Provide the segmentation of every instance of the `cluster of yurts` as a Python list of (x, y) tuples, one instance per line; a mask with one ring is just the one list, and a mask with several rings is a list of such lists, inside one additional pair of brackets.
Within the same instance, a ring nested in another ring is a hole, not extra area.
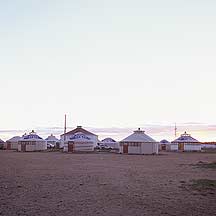
[(185, 132), (178, 138), (171, 142), (164, 140), (160, 142), (156, 141), (139, 128), (130, 135), (121, 141), (117, 142), (111, 138), (107, 138), (99, 142), (97, 135), (86, 130), (80, 126), (76, 126), (78, 127), (73, 130), (68, 132), (61, 135), (59, 139), (52, 135), (44, 139), (39, 136), (33, 131), (28, 134), (24, 134), (22, 137), (16, 136), (8, 140), (4, 144), (4, 148), (8, 150), (27, 151), (41, 151), (47, 149), (47, 144), (52, 144), (57, 148), (61, 148), (65, 152), (76, 152), (83, 151), (85, 152), (94, 151), (97, 146), (105, 146), (110, 148), (114, 150), (119, 153), (134, 154), (158, 154), (159, 150), (178, 151), (200, 151), (204, 148), (216, 148), (216, 143), (202, 143), (195, 139)]

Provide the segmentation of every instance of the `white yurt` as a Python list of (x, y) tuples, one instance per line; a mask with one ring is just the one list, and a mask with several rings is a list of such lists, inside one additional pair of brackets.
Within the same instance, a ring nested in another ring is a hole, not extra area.
[(191, 136), (190, 134), (187, 134), (187, 132), (183, 132), (185, 133), (183, 134), (178, 138), (171, 142), (171, 150), (184, 151), (201, 151), (201, 143), (199, 141), (192, 137)]
[(106, 138), (102, 140), (102, 141), (98, 143), (100, 145), (109, 147), (115, 149), (119, 149), (119, 142), (118, 142), (113, 139), (109, 137), (110, 138)]
[(67, 141), (71, 139), (70, 138), (74, 136), (75, 134), (80, 133), (81, 133), (88, 137), (93, 141), (94, 145), (94, 147), (96, 147), (98, 142), (99, 142), (98, 137), (99, 136), (85, 129), (81, 126), (77, 126), (77, 128), (75, 128), (75, 129), (68, 132), (64, 134), (60, 135), (61, 143), (64, 143), (64, 138), (66, 142)]
[(5, 149), (10, 150), (18, 150), (18, 141), (22, 138), (19, 136), (15, 136), (11, 138), (12, 139), (7, 140), (5, 145)]
[(94, 151), (94, 144), (93, 140), (92, 140), (84, 134), (80, 132), (77, 133), (70, 137), (70, 139), (65, 142), (64, 149), (65, 152), (90, 152)]
[(24, 134), (22, 138), (18, 141), (18, 151), (24, 151), (22, 152), (33, 151), (39, 151), (46, 150), (47, 148), (47, 142), (42, 138), (35, 133), (33, 129), (32, 132), (29, 133), (29, 135)]
[(170, 151), (171, 149), (171, 143), (165, 139), (164, 139), (160, 141), (159, 146), (159, 150), (162, 151)]
[(158, 154), (158, 142), (157, 142), (145, 133), (145, 131), (140, 130), (140, 128), (137, 129), (139, 130), (133, 131), (135, 132), (121, 141), (120, 142), (120, 147), (119, 151), (120, 153), (135, 154)]
[(52, 134), (45, 139), (47, 142), (47, 144), (52, 144), (56, 147), (60, 147), (57, 145), (59, 144), (59, 140)]

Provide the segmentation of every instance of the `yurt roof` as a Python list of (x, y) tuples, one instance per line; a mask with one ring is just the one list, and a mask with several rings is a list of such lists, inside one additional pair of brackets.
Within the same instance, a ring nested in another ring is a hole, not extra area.
[(83, 133), (79, 132), (75, 134), (69, 138), (71, 141), (82, 142), (91, 142), (91, 139)]
[(140, 130), (140, 128), (137, 129), (139, 130), (133, 131), (135, 132), (121, 141), (122, 142), (156, 142), (156, 141), (146, 134), (145, 135), (145, 131)]
[(115, 141), (115, 140), (109, 137), (104, 139), (100, 142), (112, 143), (117, 141)]
[(49, 136), (44, 140), (49, 141), (60, 141), (52, 134)]
[(164, 139), (160, 141), (160, 143), (165, 144), (169, 143), (170, 142), (165, 139)]
[(1, 139), (0, 138), (0, 143), (4, 143), (5, 142)]
[(12, 142), (16, 142), (20, 140), (22, 138), (19, 136), (15, 136), (6, 141)]
[(191, 136), (191, 135), (186, 133), (186, 132), (185, 130), (184, 134), (183, 134), (178, 138), (171, 142), (173, 143), (178, 142), (176, 143), (181, 142), (187, 142), (191, 143), (195, 142), (193, 143), (199, 142), (199, 141), (192, 137)]
[[(71, 135), (75, 134), (79, 132), (87, 135), (92, 135), (97, 136), (97, 135), (92, 133), (88, 131), (83, 128), (81, 127), (83, 126), (77, 126), (77, 128), (74, 128), (76, 129), (70, 131), (64, 134), (67, 135)], [(61, 136), (64, 135), (63, 133)]]
[(36, 140), (44, 141), (43, 138), (42, 138), (39, 136), (32, 130), (32, 132), (31, 132), (27, 135), (22, 135), (24, 136), (20, 139), (23, 141), (25, 140), (28, 141), (38, 141)]

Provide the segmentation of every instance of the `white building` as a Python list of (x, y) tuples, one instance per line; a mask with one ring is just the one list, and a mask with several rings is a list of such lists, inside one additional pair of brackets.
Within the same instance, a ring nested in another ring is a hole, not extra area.
[(114, 139), (110, 138), (106, 138), (102, 140), (102, 141), (98, 143), (100, 145), (109, 147), (115, 149), (119, 149), (119, 142), (116, 142)]
[(18, 150), (18, 141), (22, 138), (19, 136), (15, 136), (10, 139), (6, 141), (5, 145), (5, 149), (10, 150)]
[(140, 130), (140, 128), (137, 129), (139, 130), (134, 131), (134, 133), (129, 136), (121, 141), (120, 142), (120, 147), (119, 151), (120, 153), (135, 154), (158, 154), (158, 142), (157, 142), (149, 136), (145, 134), (145, 131)]
[(159, 146), (159, 150), (162, 151), (170, 151), (171, 149), (171, 143), (165, 139), (164, 139), (160, 141)]
[(18, 142), (18, 151), (25, 151), (23, 152), (30, 151), (39, 151), (46, 150), (47, 148), (47, 142), (39, 136), (33, 131), (28, 134), (30, 135), (23, 135), (23, 136)]
[(78, 132), (72, 136), (70, 136), (69, 140), (66, 141), (64, 145), (64, 152), (90, 152), (94, 151), (94, 144), (93, 140), (92, 140), (87, 136), (84, 133)]
[(60, 147), (58, 145), (60, 141), (52, 134), (45, 139), (47, 142), (47, 144), (51, 144), (55, 146), (56, 147)]
[(188, 134), (185, 131), (185, 133), (180, 136), (180, 137), (175, 140), (171, 142), (171, 150), (180, 151), (201, 151), (201, 143), (197, 140), (190, 136), (192, 135)]
[(81, 133), (83, 134), (92, 140), (94, 144), (94, 147), (96, 147), (98, 142), (99, 142), (98, 137), (99, 136), (88, 131), (83, 128), (81, 127), (83, 126), (77, 126), (77, 128), (75, 128), (75, 129), (64, 134), (60, 135), (61, 143), (64, 143), (64, 135), (65, 137), (65, 141), (69, 141), (71, 137), (72, 137), (77, 133)]

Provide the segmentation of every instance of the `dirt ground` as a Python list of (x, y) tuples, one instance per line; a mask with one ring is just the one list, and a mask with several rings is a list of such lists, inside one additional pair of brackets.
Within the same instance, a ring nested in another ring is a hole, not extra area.
[(13, 216), (13, 215), (50, 216), (68, 215), (81, 216), (95, 215), (118, 216), (164, 215), (187, 216), (211, 216), (216, 215), (216, 195), (215, 190), (208, 192), (196, 191), (183, 186), (190, 183), (191, 179), (207, 179), (216, 180), (216, 169), (205, 169), (190, 165), (200, 161), (207, 162), (211, 162), (216, 160), (216, 153), (163, 153), (157, 156), (135, 155), (124, 155), (109, 153), (75, 154), (70, 154), (58, 152), (48, 152), (22, 153), (11, 151), (0, 151), (0, 215)]

